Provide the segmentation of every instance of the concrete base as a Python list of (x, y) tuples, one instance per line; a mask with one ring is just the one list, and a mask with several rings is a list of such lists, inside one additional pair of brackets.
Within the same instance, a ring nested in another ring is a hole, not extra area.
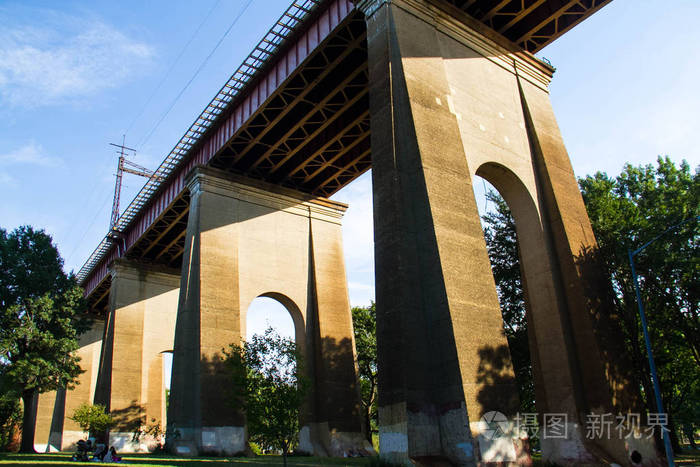
[(193, 429), (191, 428), (173, 428), (180, 435), (175, 439), (171, 441), (172, 448), (172, 453), (182, 456), (213, 455), (220, 455), (231, 456), (244, 454), (246, 450), (246, 437), (245, 428), (240, 426), (229, 426), (227, 427), (206, 427)]
[(542, 461), (555, 463), (561, 465), (579, 465), (587, 463), (595, 463), (596, 459), (588, 450), (585, 444), (585, 437), (581, 430), (581, 426), (575, 423), (567, 423), (566, 438), (550, 438), (542, 439)]
[(328, 423), (313, 423), (305, 425), (300, 431), (299, 436), (299, 443), (297, 450), (310, 455), (323, 457), (327, 456), (336, 457), (372, 456), (376, 454), (373, 447), (369, 442), (361, 433), (353, 432), (331, 432), (328, 428)]
[(327, 456), (328, 454), (319, 440), (316, 432), (318, 427), (316, 426), (306, 425), (301, 428), (299, 435), (299, 441), (297, 450), (306, 454), (317, 456)]
[[(447, 465), (476, 466), (478, 451), (475, 447), (475, 441), (469, 433), (467, 415), (464, 406), (434, 413), (427, 409), (421, 412), (407, 410), (403, 402), (390, 407), (380, 408), (380, 430), (379, 437), (381, 457), (390, 462), (405, 465)], [(396, 420), (402, 418), (408, 421), (391, 424), (384, 422), (388, 419)]]
[(51, 453), (60, 452), (60, 450), (55, 446), (50, 444), (42, 443), (35, 443), (34, 445), (34, 449), (39, 453)]
[(374, 455), (375, 453), (373, 448), (366, 438), (361, 433), (355, 432), (334, 432), (330, 434), (330, 450), (329, 454), (334, 457), (351, 457), (359, 455), (364, 456)]
[(633, 452), (636, 451), (642, 456), (642, 460), (641, 465), (645, 467), (661, 467), (666, 465), (662, 457), (656, 448), (655, 442), (653, 438), (648, 438), (644, 435), (638, 433), (625, 439), (625, 446), (630, 459)]
[(86, 439), (86, 435), (84, 432), (75, 430), (64, 430), (62, 438), (62, 445), (61, 449), (64, 451), (73, 451), (77, 449), (77, 445), (78, 441)]
[(118, 432), (114, 431), (109, 433), (109, 446), (114, 446), (117, 452), (122, 453), (147, 453), (152, 451), (155, 447), (152, 442), (150, 444), (148, 437), (143, 436), (138, 439), (138, 441), (134, 441), (134, 432)]
[(637, 451), (642, 457), (642, 465), (646, 467), (659, 467), (665, 465), (655, 446), (654, 440), (639, 433), (635, 433), (619, 438), (613, 435), (610, 439), (587, 440), (584, 433), (585, 428), (576, 423), (567, 423), (567, 437), (562, 439), (552, 438), (542, 439), (542, 457), (543, 461), (563, 466), (583, 466), (587, 465), (594, 466), (603, 463), (615, 464), (616, 460), (610, 453), (615, 453), (619, 445), (624, 445), (626, 458), (631, 463), (632, 452)]

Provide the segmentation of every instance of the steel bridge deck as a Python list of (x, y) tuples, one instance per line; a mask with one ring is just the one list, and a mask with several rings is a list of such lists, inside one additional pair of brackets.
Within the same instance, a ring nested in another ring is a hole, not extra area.
[[(114, 232), (108, 234), (78, 273), (78, 278), (85, 288), (90, 306), (96, 312), (106, 311), (110, 282), (107, 266), (114, 258), (123, 256), (145, 262), (179, 268), (183, 253), (190, 197), (184, 186), (184, 176), (194, 165), (203, 164), (320, 196), (331, 196), (371, 167), (366, 30), (363, 15), (347, 0), (302, 0), (292, 4), (197, 119), (155, 172), (159, 178), (149, 180), (121, 217)], [(504, 36), (511, 41), (513, 50), (537, 51), (611, 0), (465, 0), (431, 0), (437, 7), (474, 24), (487, 34)]]

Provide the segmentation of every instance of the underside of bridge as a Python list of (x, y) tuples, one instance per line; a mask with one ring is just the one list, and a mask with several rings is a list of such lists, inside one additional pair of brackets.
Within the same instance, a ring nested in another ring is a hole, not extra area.
[[(175, 278), (181, 273), (174, 341), (172, 419), (188, 430), (187, 453), (211, 447), (226, 449), (217, 436), (245, 438), (245, 420), (226, 416), (221, 392), (203, 395), (202, 388), (226, 387), (223, 371), (206, 365), (217, 360), (221, 347), (241, 337), (238, 316), (259, 281), (309, 277), (309, 285), (298, 288), (309, 304), (310, 327), (325, 353), (317, 362), (328, 384), (318, 402), (318, 433), (335, 432), (346, 404), (324, 399), (342, 394), (333, 384), (353, 373), (352, 331), (338, 217), (328, 218), (332, 228), (316, 222), (331, 196), (373, 167), (373, 185), (378, 357), (380, 369), (379, 420), (382, 455), (402, 463), (472, 465), (478, 460), (500, 461), (497, 450), (526, 461), (530, 458), (516, 431), (500, 440), (487, 439), (481, 418), (498, 410), (502, 416), (515, 417), (517, 394), (498, 301), (472, 187), (476, 174), (490, 179), (514, 208), (520, 249), (539, 411), (569, 415), (567, 440), (542, 443), (546, 458), (572, 466), (603, 458), (621, 462), (632, 448), (623, 438), (590, 442), (582, 435), (582, 414), (632, 408), (635, 402), (612, 325), (605, 321), (607, 300), (595, 262), (585, 255), (596, 250), (595, 240), (546, 90), (555, 69), (532, 55), (611, 0), (357, 0), (357, 9), (347, 0), (298, 0), (285, 15), (296, 20), (291, 27), (283, 16), (199, 117), (137, 197), (80, 273), (92, 311), (111, 316), (104, 339), (123, 356), (106, 355), (131, 370), (131, 353), (117, 341), (130, 343), (123, 295), (139, 305), (149, 299), (131, 293), (146, 286), (120, 287), (119, 265)], [(271, 273), (256, 269), (265, 255), (271, 252), (270, 264), (311, 247), (296, 267)], [(347, 365), (334, 372), (331, 340), (342, 316), (346, 325), (342, 338)], [(259, 221), (303, 205), (304, 228)], [(288, 232), (302, 232), (301, 242), (290, 246)], [(653, 445), (640, 445), (653, 460)], [(132, 275), (145, 284), (146, 272)], [(100, 370), (107, 379), (115, 369)], [(356, 395), (353, 383), (343, 387)]]
[[(289, 77), (252, 115), (208, 163), (212, 167), (281, 185), (314, 195), (331, 196), (371, 167), (366, 28), (363, 14), (354, 9)], [(509, 39), (514, 52), (520, 50), (536, 52), (605, 5), (611, 0), (432, 0), (433, 4), (446, 14), (468, 23), (485, 35)], [(128, 258), (178, 268), (182, 260), (190, 197), (184, 189), (125, 254)], [(107, 308), (110, 278), (107, 273), (87, 297), (92, 310), (102, 314)], [(217, 117), (207, 132), (199, 137), (200, 145), (247, 95), (242, 91)], [(283, 55), (285, 45), (290, 46), (305, 30), (301, 26), (284, 41), (277, 55)], [(308, 18), (307, 25), (324, 10), (319, 6)], [(273, 58), (265, 68), (272, 68), (275, 62)], [(256, 78), (262, 77), (266, 71), (263, 67)], [(255, 84), (255, 77), (248, 88)]]

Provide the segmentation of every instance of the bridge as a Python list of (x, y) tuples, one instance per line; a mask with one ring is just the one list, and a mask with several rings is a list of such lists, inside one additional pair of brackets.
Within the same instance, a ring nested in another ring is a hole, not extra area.
[[(293, 2), (174, 147), (156, 171), (157, 177), (147, 183), (122, 215), (114, 232), (109, 232), (76, 275), (86, 289), (92, 308), (104, 312), (109, 288), (108, 264), (122, 255), (176, 267), (181, 263), (189, 202), (183, 183), (185, 174), (195, 165), (203, 164), (293, 188), (314, 195), (331, 196), (371, 167), (366, 30), (364, 15), (349, 1), (332, 2), (316, 1)], [(535, 53), (612, 0), (464, 0), (435, 2), (447, 14), (458, 18), (490, 37), (500, 36), (512, 51)]]
[[(212, 452), (234, 454), (245, 450), (245, 417), (227, 402), (220, 350), (243, 335), (246, 305), (258, 295), (271, 296), (284, 304), (294, 319), (298, 342), (305, 350), (314, 387), (301, 417), (300, 448), (310, 453), (341, 456), (353, 451), (371, 453), (359, 416), (352, 333), (340, 227), (346, 206), (327, 199), (372, 167), (373, 171), (376, 283), (380, 378), (380, 448), (382, 456), (400, 463), (469, 465), (525, 461), (530, 454), (512, 426), (517, 410), (517, 392), (498, 302), (471, 186), (474, 175), (488, 179), (506, 199), (516, 220), (528, 306), (528, 318), (538, 412), (563, 414), (566, 436), (542, 441), (544, 459), (567, 465), (601, 461), (624, 463), (633, 449), (655, 460), (654, 445), (639, 439), (629, 443), (623, 436), (599, 443), (585, 438), (581, 413), (628, 412), (637, 402), (624, 365), (617, 360), (616, 324), (607, 318), (605, 289), (594, 256), (596, 242), (546, 93), (554, 68), (532, 55), (604, 6), (610, 0), (361, 0), (297, 0), (284, 13), (188, 129), (77, 274), (93, 312), (103, 318), (80, 348), (88, 369), (83, 378), (85, 389), (39, 399), (40, 423), (49, 445), (67, 446), (74, 440), (69, 421), (55, 419), (81, 400), (100, 401), (121, 419), (109, 439), (123, 448), (146, 449), (129, 443), (128, 425), (135, 420), (166, 418), (162, 391), (162, 352), (174, 352), (168, 425), (179, 433), (172, 448), (181, 455)], [(498, 440), (487, 437), (484, 418), (494, 411), (504, 414), (508, 434)]]

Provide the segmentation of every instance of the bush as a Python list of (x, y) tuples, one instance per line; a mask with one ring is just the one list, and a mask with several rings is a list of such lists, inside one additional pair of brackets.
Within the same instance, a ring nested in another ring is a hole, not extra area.
[(77, 423), (86, 434), (92, 433), (96, 435), (103, 435), (114, 423), (112, 416), (105, 412), (105, 407), (98, 404), (94, 405), (83, 403), (74, 411), (72, 416), (69, 418)]
[(256, 456), (264, 455), (262, 450), (258, 444), (254, 442), (249, 442), (249, 445), (252, 453)]

